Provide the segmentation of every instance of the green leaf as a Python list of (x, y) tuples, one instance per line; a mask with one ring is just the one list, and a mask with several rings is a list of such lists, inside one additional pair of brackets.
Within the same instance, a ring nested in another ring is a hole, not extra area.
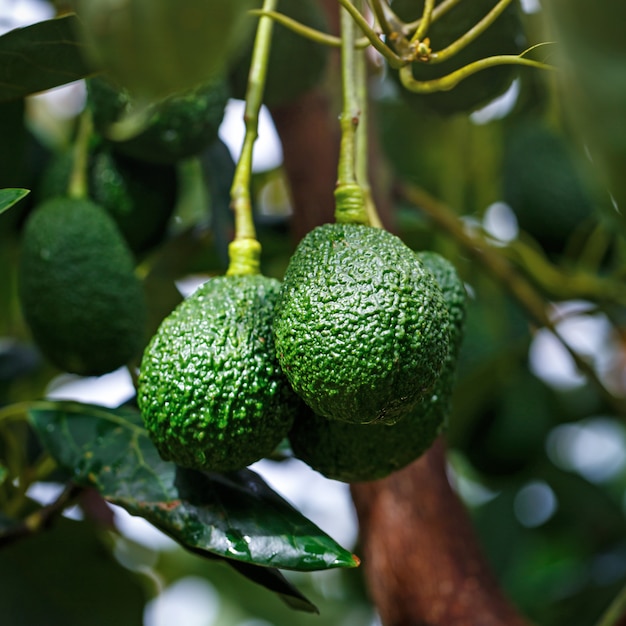
[(29, 191), (31, 190), (14, 188), (9, 188), (5, 189), (0, 189), (0, 214), (1, 214), (10, 208), (31, 192)]
[(284, 603), (292, 609), (310, 613), (319, 613), (317, 607), (312, 603), (291, 583), (286, 579), (280, 571), (275, 568), (258, 566), (243, 562), (228, 559), (224, 561), (229, 564), (232, 568), (249, 580), (277, 594)]
[(83, 46), (78, 38), (78, 20), (74, 14), (40, 22), (27, 27), (14, 29), (0, 37), (0, 101), (11, 100), (69, 83), (93, 73), (93, 69), (88, 67), (83, 58)]
[(268, 487), (258, 475), (247, 469), (227, 474), (203, 473), (178, 467), (161, 459), (143, 427), (140, 413), (130, 409), (110, 409), (70, 402), (35, 404), (28, 413), (45, 447), (61, 466), (72, 472), (72, 479), (82, 485), (95, 487), (109, 501), (123, 507), (132, 514), (141, 516), (188, 548), (244, 563), (303, 571), (357, 566), (359, 561)]
[(23, 539), (0, 550), (0, 601), (2, 626), (22, 626), (26, 624), (44, 624), (48, 626), (134, 626), (142, 623), (144, 606), (147, 599), (144, 582), (135, 574), (121, 566), (112, 555), (104, 534), (98, 531), (89, 523), (61, 519), (56, 520), (53, 530)]

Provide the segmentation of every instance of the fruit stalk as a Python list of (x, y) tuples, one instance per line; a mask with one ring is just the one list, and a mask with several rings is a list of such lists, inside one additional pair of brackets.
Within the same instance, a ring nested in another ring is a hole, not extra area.
[(93, 121), (90, 111), (87, 107), (81, 114), (79, 120), (78, 133), (73, 148), (73, 164), (68, 186), (68, 197), (76, 199), (83, 199), (88, 197), (88, 178), (87, 174), (89, 155), (89, 144), (92, 136), (93, 128)]
[[(261, 247), (256, 237), (250, 194), (250, 180), (251, 176), (253, 147), (258, 135), (258, 120), (263, 98), (273, 27), (272, 17), (260, 16), (258, 25), (251, 62), (246, 93), (246, 102), (244, 114), (245, 134), (240, 156), (237, 163), (231, 190), (231, 206), (235, 215), (235, 237), (229, 248), (230, 263), (226, 275), (252, 275), (260, 273), (260, 261)], [(264, 0), (263, 12), (275, 11), (277, 0)]]
[(342, 88), (343, 106), (340, 118), (341, 136), (337, 183), (335, 194), (336, 207), (335, 218), (337, 222), (342, 223), (369, 224), (365, 203), (365, 199), (362, 187), (357, 181), (356, 164), (357, 160), (356, 141), (362, 106), (359, 97), (356, 77), (357, 73), (356, 26), (350, 13), (343, 6), (340, 11), (341, 36), (342, 40), (341, 55)]
[(369, 162), (368, 117), (367, 64), (365, 51), (360, 50), (355, 53), (356, 69), (357, 97), (360, 103), (360, 113), (359, 124), (356, 131), (356, 179), (361, 189), (369, 222), (373, 226), (381, 228), (382, 222), (376, 208), (372, 195), (368, 169)]

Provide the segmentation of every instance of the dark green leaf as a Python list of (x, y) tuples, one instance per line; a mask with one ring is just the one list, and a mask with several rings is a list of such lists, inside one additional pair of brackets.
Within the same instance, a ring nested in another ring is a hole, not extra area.
[(0, 189), (0, 214), (9, 209), (27, 195), (31, 192), (26, 189), (18, 189), (11, 188), (7, 189)]
[(293, 609), (310, 613), (319, 613), (317, 607), (312, 603), (291, 583), (286, 579), (280, 571), (275, 568), (268, 567), (264, 567), (230, 559), (223, 559), (223, 561), (229, 565), (240, 574), (249, 580), (277, 594), (283, 602)]
[(40, 22), (27, 27), (12, 30), (0, 37), (0, 101), (11, 100), (59, 86), (85, 77), (94, 71), (84, 63), (82, 45), (77, 38), (78, 20), (73, 14), (63, 17)]
[(0, 102), (0, 132), (3, 148), (0, 152), (0, 188), (29, 187), (25, 183), (25, 149), (27, 141), (27, 133), (25, 123), (25, 99), (18, 99), (7, 102)]
[(58, 519), (53, 530), (20, 540), (0, 551), (0, 601), (2, 626), (23, 626), (27, 624), (53, 626), (134, 626), (142, 623), (144, 605), (146, 600), (144, 586), (137, 576), (117, 563), (97, 530), (87, 523)]
[(358, 566), (358, 559), (339, 545), (267, 486), (258, 475), (247, 469), (227, 474), (204, 473), (183, 469), (161, 459), (148, 437), (138, 412), (128, 409), (111, 410), (77, 403), (62, 402), (58, 403), (38, 403), (28, 413), (45, 446), (60, 465), (72, 471), (74, 480), (82, 485), (95, 487), (109, 501), (123, 507), (132, 514), (142, 516), (186, 547), (245, 563), (304, 571)]

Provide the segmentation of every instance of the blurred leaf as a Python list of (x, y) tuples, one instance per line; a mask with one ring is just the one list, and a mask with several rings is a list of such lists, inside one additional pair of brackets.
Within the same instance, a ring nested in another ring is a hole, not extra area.
[(310, 613), (319, 613), (317, 607), (313, 604), (275, 568), (262, 567), (228, 559), (228, 564), (241, 574), (250, 580), (274, 592), (292, 609)]
[(134, 626), (142, 623), (144, 606), (146, 599), (143, 585), (137, 576), (117, 563), (98, 533), (90, 524), (62, 519), (57, 520), (54, 530), (22, 540), (4, 548), (0, 553), (0, 602), (3, 626), (19, 626), (40, 624), (48, 626)]
[(0, 214), (9, 209), (23, 198), (31, 192), (26, 189), (16, 189), (10, 188), (8, 189), (0, 189)]
[(75, 15), (67, 16), (39, 22), (28, 27), (14, 29), (0, 37), (0, 101), (16, 99), (75, 81), (93, 73), (84, 62), (82, 46), (77, 37), (78, 21)]
[(306, 571), (358, 565), (358, 559), (339, 545), (267, 486), (258, 475), (247, 469), (227, 474), (203, 473), (178, 467), (161, 459), (143, 427), (140, 413), (127, 409), (110, 410), (100, 407), (68, 402), (38, 403), (28, 413), (44, 444), (60, 465), (72, 473), (72, 479), (82, 485), (95, 487), (108, 500), (123, 507), (132, 514), (142, 516), (188, 548), (251, 564)]
[(626, 17), (626, 5), (618, 0), (606, 0), (592, 9), (585, 0), (550, 0), (545, 2), (543, 7), (552, 31), (549, 35), (557, 41), (555, 62), (560, 68), (558, 85), (564, 109), (571, 117), (580, 139), (591, 156), (589, 166), (598, 168), (606, 183), (619, 210), (610, 212), (616, 223), (620, 223), (624, 230), (624, 212), (626, 205), (626, 186), (624, 182), (623, 172), (626, 165), (626, 77), (623, 70), (626, 59), (626, 42), (623, 36), (623, 24)]
[(24, 161), (25, 147), (27, 134), (24, 121), (25, 107), (25, 99), (18, 99), (8, 102), (0, 102), (0, 134), (2, 138), (3, 148), (0, 152), (0, 188), (29, 187), (25, 184)]

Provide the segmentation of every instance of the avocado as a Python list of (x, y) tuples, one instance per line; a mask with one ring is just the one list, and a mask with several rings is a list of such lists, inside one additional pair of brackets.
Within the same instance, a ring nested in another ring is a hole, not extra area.
[(465, 313), (465, 288), (454, 267), (450, 262), (434, 252), (420, 252), (417, 256), (434, 275), (443, 293), (451, 322), (449, 347), (444, 367), (430, 395), (421, 401), (404, 419), (393, 425), (367, 424), (351, 424), (321, 417), (310, 410), (299, 413), (289, 434), (289, 439), (294, 455), (327, 477), (346, 482), (355, 482), (377, 480), (408, 465), (429, 448), (444, 425), (450, 410), (450, 403), (455, 377), (456, 362), (462, 338)]
[[(146, 122), (136, 135), (123, 140), (111, 141), (116, 150), (136, 159), (149, 162), (170, 164), (198, 154), (216, 139), (230, 93), (226, 79), (220, 76), (192, 90), (174, 94), (156, 102), (148, 109)], [(94, 127), (103, 137), (108, 138), (113, 124), (136, 112), (137, 104), (129, 92), (99, 76), (87, 80), (88, 100), (93, 115)]]
[(571, 236), (582, 226), (593, 220), (594, 208), (591, 196), (583, 181), (564, 136), (551, 129), (539, 118), (529, 117), (519, 121), (509, 129), (505, 137), (502, 171), (503, 199), (512, 208), (521, 229), (533, 237), (549, 253), (561, 253)]
[[(120, 154), (106, 145), (98, 145), (90, 151), (88, 161), (88, 193), (91, 199), (111, 215), (132, 251), (138, 254), (142, 254), (161, 242), (166, 232), (169, 220), (176, 205), (178, 190), (178, 175), (174, 165), (149, 163)], [(42, 174), (36, 193), (40, 201), (67, 194), (74, 158), (71, 149), (55, 153)]]
[(396, 236), (384, 230), (356, 224), (327, 224), (310, 231), (299, 244), (288, 265), (274, 316), (274, 332), (278, 359), (293, 388), (318, 416), (354, 423), (395, 423), (409, 413), (418, 402), (429, 393), (440, 373), (448, 351), (449, 319), (441, 291), (432, 275), (409, 248)]
[(182, 466), (206, 471), (227, 471), (240, 469), (271, 453), (287, 433), (300, 403), (288, 385), (276, 358), (270, 324), (281, 284), (276, 279), (255, 275), (218, 277), (210, 279), (184, 301), (164, 320), (144, 352), (139, 375), (138, 402), (147, 429), (161, 456)]
[(104, 71), (115, 82), (125, 87), (136, 99), (147, 102), (193, 88), (219, 75), (236, 52), (252, 34), (256, 21), (247, 11), (255, 6), (254, 0), (186, 0), (182, 2), (170, 0), (101, 0), (76, 0), (70, 4), (78, 17), (78, 33), (81, 39), (81, 51), (95, 72)]
[(58, 197), (37, 206), (26, 222), (22, 238), (19, 272), (19, 295), (23, 314), (41, 351), (57, 366), (66, 371), (83, 375), (100, 375), (127, 364), (138, 352), (143, 344), (146, 309), (142, 287), (134, 272), (132, 255), (113, 220), (102, 208), (87, 200)]

